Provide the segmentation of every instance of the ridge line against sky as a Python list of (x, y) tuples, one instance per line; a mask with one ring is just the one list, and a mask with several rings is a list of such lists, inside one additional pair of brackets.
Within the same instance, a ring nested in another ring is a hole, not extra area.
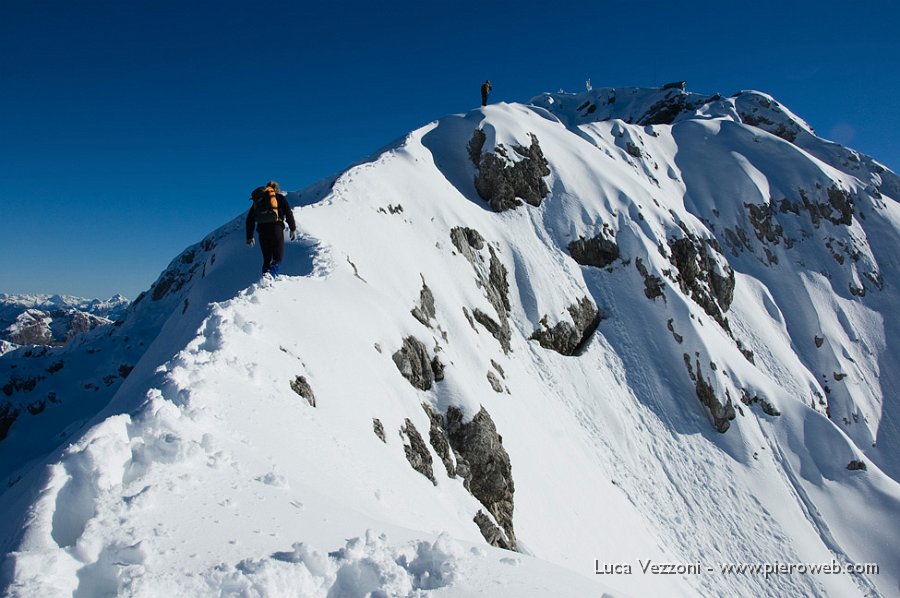
[(0, 139), (0, 197), (7, 229), (0, 240), (0, 293), (57, 293), (102, 298), (120, 292), (131, 298), (147, 288), (177, 253), (247, 209), (249, 189), (271, 178), (293, 191), (337, 172), (397, 138), (445, 114), (465, 112), (479, 105), (479, 83), (490, 77), (495, 87), (490, 100), (526, 102), (543, 91), (581, 91), (589, 78), (595, 87), (620, 86), (651, 87), (682, 78), (691, 92), (730, 94), (742, 88), (768, 92), (812, 125), (820, 135), (856, 149), (897, 170), (900, 156), (895, 140), (900, 132), (900, 70), (896, 65), (900, 44), (894, 30), (900, 8), (888, 2), (756, 2), (753, 6), (698, 2), (677, 6), (664, 2), (548, 5), (536, 2), (455, 3), (452, 8), (429, 3), (397, 2), (306, 7), (287, 2), (83, 2), (5, 2), (0, 27)]

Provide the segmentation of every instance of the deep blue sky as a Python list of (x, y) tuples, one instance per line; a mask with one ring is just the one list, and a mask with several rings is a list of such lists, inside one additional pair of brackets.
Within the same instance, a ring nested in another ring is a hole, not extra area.
[(446, 114), (464, 112), (479, 105), (479, 84), (487, 77), (495, 84), (491, 101), (526, 101), (543, 91), (582, 90), (588, 77), (594, 86), (652, 86), (685, 78), (691, 91), (728, 94), (747, 87), (771, 93), (825, 136), (866, 152), (895, 170), (900, 169), (900, 35), (900, 7), (888, 1), (758, 2), (534, 2), (527, 0), (488, 2), (269, 2), (134, 0), (2, 0), (0, 16), (0, 293), (61, 293), (100, 298), (119, 292), (131, 298), (149, 286), (173, 256), (246, 209), (249, 190), (272, 177), (292, 191), (339, 171), (413, 129)]

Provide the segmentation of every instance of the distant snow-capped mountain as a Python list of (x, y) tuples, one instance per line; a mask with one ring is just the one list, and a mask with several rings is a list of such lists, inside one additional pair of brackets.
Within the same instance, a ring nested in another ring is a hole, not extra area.
[(660, 89), (620, 88), (540, 95), (526, 104), (499, 104), (436, 120), (334, 178), (289, 196), (303, 237), (288, 245), (281, 278), (258, 280), (259, 253), (246, 247), (241, 215), (178, 255), (117, 326), (94, 329), (66, 346), (20, 348), (0, 356), (0, 511), (0, 547), (6, 555), (0, 580), (9, 596), (142, 595), (464, 596), (729, 595), (894, 596), (900, 580), (900, 430), (896, 389), (900, 384), (900, 266), (894, 257), (900, 238), (900, 178), (873, 159), (823, 138), (768, 94), (746, 90), (729, 97), (691, 93), (676, 85)]
[(58, 345), (63, 344), (75, 336), (99, 326), (107, 325), (123, 317), (130, 302), (122, 295), (116, 295), (107, 300), (89, 299), (63, 295), (20, 295), (0, 294), (0, 339), (19, 345)]

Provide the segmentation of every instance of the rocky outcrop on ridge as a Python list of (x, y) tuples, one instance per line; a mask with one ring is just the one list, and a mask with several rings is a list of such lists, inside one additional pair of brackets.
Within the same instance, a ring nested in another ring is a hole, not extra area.
[(600, 323), (602, 319), (600, 312), (590, 299), (585, 296), (576, 303), (569, 306), (567, 310), (572, 318), (572, 323), (564, 320), (557, 322), (552, 328), (548, 323), (548, 316), (544, 316), (540, 321), (541, 328), (536, 329), (530, 338), (539, 342), (542, 347), (553, 350), (563, 355), (570, 356), (578, 354)]
[(528, 147), (517, 145), (508, 148), (501, 144), (496, 145), (494, 152), (482, 152), (486, 134), (479, 129), (475, 131), (468, 147), (470, 157), (478, 169), (475, 181), (475, 187), (480, 197), (487, 202), (496, 213), (521, 206), (523, 201), (533, 206), (539, 206), (541, 202), (549, 193), (549, 189), (543, 177), (550, 175), (549, 165), (543, 154), (536, 136), (531, 133), (531, 143)]

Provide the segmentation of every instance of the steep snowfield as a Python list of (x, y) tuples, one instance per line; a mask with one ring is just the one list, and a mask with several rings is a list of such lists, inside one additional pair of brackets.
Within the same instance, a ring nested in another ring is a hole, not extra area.
[[(732, 99), (670, 90), (600, 89), (580, 94), (545, 94), (527, 105), (501, 104), (435, 121), (336, 178), (290, 197), (303, 239), (289, 244), (282, 277), (258, 282), (259, 251), (244, 246), (242, 216), (179, 255), (119, 326), (62, 349), (15, 348), (0, 359), (3, 376), (18, 376), (7, 401), (2, 456), (2, 579), (10, 596), (304, 595), (591, 596), (602, 595), (895, 595), (900, 580), (897, 398), (897, 245), (900, 222), (897, 177), (869, 158), (816, 137), (806, 124), (763, 93), (743, 92)], [(878, 574), (722, 573), (719, 564), (831, 564), (878, 563)], [(525, 180), (518, 207), (494, 213), (478, 191), (501, 195)], [(572, 258), (581, 239), (602, 249), (601, 266), (580, 265)], [(696, 565), (698, 570), (670, 576), (641, 571), (647, 562)], [(130, 367), (105, 386), (89, 382), (123, 363)], [(26, 407), (52, 389), (60, 389), (35, 415)], [(490, 547), (486, 541), (516, 545), (518, 553)]]

